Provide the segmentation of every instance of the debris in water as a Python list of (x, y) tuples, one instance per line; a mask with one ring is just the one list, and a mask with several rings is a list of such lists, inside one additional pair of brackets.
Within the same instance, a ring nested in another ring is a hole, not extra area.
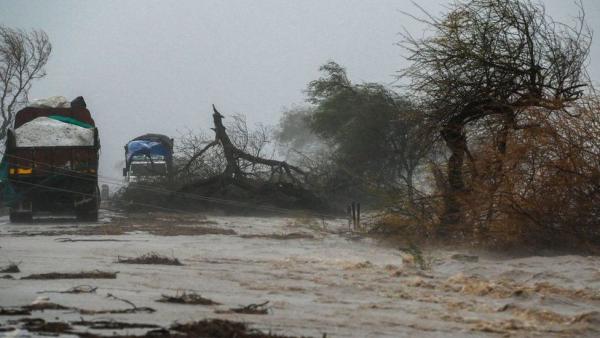
[(22, 328), (32, 332), (41, 332), (54, 334), (58, 335), (61, 333), (66, 333), (70, 331), (71, 327), (68, 323), (62, 322), (47, 322), (43, 319), (39, 318), (23, 318), (18, 321), (23, 323)]
[(294, 233), (280, 234), (250, 234), (240, 235), (241, 238), (260, 238), (280, 240), (306, 239), (312, 239), (316, 238), (313, 235), (305, 233), (293, 232)]
[(72, 294), (91, 293), (95, 293), (98, 288), (99, 287), (95, 287), (88, 285), (79, 285), (63, 291), (44, 290), (36, 292), (39, 294), (44, 293), (55, 293)]
[(155, 252), (151, 252), (141, 256), (132, 258), (125, 258), (117, 257), (117, 263), (130, 264), (146, 264), (167, 265), (175, 265), (179, 266), (183, 265), (177, 258), (171, 257), (163, 256)]
[(32, 311), (56, 310), (68, 310), (73, 309), (56, 303), (49, 302), (45, 301), (47, 302), (37, 302), (33, 303), (30, 305), (23, 306), (22, 308)]
[(6, 308), (0, 307), (0, 316), (13, 316), (26, 315), (30, 315), (31, 311), (22, 307)]
[(80, 314), (86, 314), (90, 315), (95, 314), (117, 314), (136, 313), (141, 312), (152, 313), (156, 311), (155, 309), (148, 307), (138, 307), (132, 302), (128, 300), (123, 298), (117, 297), (109, 293), (108, 293), (106, 297), (121, 301), (126, 303), (132, 307), (128, 309), (104, 310), (91, 310), (79, 309)]
[(232, 313), (249, 314), (264, 315), (268, 314), (268, 307), (265, 306), (270, 302), (268, 301), (265, 302), (260, 304), (252, 304), (245, 306), (237, 308), (231, 308), (228, 310), (224, 311), (218, 310), (214, 312), (218, 313)]
[(15, 263), (11, 262), (7, 267), (3, 268), (0, 269), (0, 273), (19, 273), (20, 271), (20, 270), (17, 263)]
[(62, 238), (56, 238), (55, 241), (62, 242), (131, 242), (130, 240), (110, 239), (82, 239)]
[(70, 323), (73, 325), (81, 326), (85, 326), (90, 329), (105, 330), (112, 330), (133, 329), (156, 328), (160, 328), (160, 326), (154, 324), (138, 323), (133, 323), (123, 322), (108, 320), (88, 321), (81, 319), (82, 320)]
[(277, 335), (270, 333), (264, 333), (255, 329), (251, 329), (244, 323), (218, 319), (208, 319), (200, 321), (182, 324), (174, 324), (170, 329), (184, 335), (184, 337), (203, 337), (226, 338), (234, 337), (241, 338), (285, 338), (289, 336)]
[(41, 280), (64, 279), (116, 279), (117, 273), (119, 272), (110, 272), (95, 270), (93, 271), (85, 271), (73, 273), (62, 273), (54, 272), (50, 273), (34, 274), (20, 278), (23, 279), (37, 279)]
[(156, 310), (152, 308), (148, 307), (134, 307), (136, 308), (121, 309), (99, 310), (79, 309), (79, 313), (83, 315), (87, 315), (110, 314), (123, 314), (142, 313), (140, 312), (148, 313), (152, 313), (156, 312)]
[(192, 292), (190, 293), (183, 292), (182, 294), (176, 294), (175, 296), (161, 295), (161, 299), (157, 300), (158, 302), (171, 303), (181, 304), (204, 305), (220, 305), (220, 304), (210, 299), (202, 297), (201, 295)]

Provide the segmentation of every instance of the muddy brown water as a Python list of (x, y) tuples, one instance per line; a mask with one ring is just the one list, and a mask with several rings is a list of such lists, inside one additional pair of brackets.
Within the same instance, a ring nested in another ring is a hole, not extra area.
[[(77, 326), (78, 330), (107, 335), (145, 333), (142, 323), (166, 327), (172, 324), (216, 318), (247, 323), (253, 328), (291, 336), (334, 337), (392, 337), (537, 336), (541, 337), (600, 336), (600, 258), (574, 255), (510, 258), (474, 253), (432, 249), (422, 255), (429, 268), (424, 271), (415, 266), (413, 257), (395, 248), (385, 246), (373, 239), (346, 233), (346, 220), (317, 221), (276, 217), (238, 217), (156, 214), (125, 216), (105, 212), (101, 223), (81, 224), (68, 220), (35, 222), (31, 224), (10, 224), (6, 218), (0, 218), (0, 267), (16, 261), (19, 265), (20, 273), (10, 273), (15, 279), (0, 279), (0, 306), (7, 308), (47, 302), (61, 305), (69, 309), (33, 311), (30, 316), (0, 316), (1, 327), (20, 327), (12, 322), (22, 318), (42, 318), (50, 322), (101, 322), (131, 323), (120, 330), (105, 331)], [(75, 279), (21, 280), (25, 276), (52, 272), (69, 273), (94, 270), (118, 273), (116, 279)], [(151, 252), (178, 259), (184, 265), (118, 264), (118, 257), (137, 257)], [(184, 292), (193, 293), (214, 301), (213, 306), (157, 302), (164, 295), (176, 295)], [(229, 310), (267, 302), (268, 314), (237, 313)], [(81, 285), (97, 288), (94, 293), (59, 293)], [(133, 306), (156, 311), (129, 311)], [(36, 336), (21, 329), (20, 334)]]

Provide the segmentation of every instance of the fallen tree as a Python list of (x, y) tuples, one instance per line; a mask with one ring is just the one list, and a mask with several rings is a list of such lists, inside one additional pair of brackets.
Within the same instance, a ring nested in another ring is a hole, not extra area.
[[(310, 189), (309, 174), (300, 168), (283, 161), (262, 157), (258, 154), (252, 154), (236, 145), (231, 139), (223, 122), (224, 117), (213, 104), (213, 118), (215, 138), (188, 158), (180, 167), (179, 174), (185, 175), (194, 162), (199, 161), (210, 151), (218, 147), (223, 158), (224, 169), (219, 173), (209, 176), (200, 176), (190, 180), (186, 177), (186, 183), (182, 184), (175, 195), (179, 206), (220, 205), (228, 204), (243, 209), (253, 209), (252, 205), (256, 206), (316, 210), (323, 211), (328, 209), (327, 204)], [(200, 196), (204, 199), (193, 198)], [(242, 201), (245, 205), (238, 203)]]

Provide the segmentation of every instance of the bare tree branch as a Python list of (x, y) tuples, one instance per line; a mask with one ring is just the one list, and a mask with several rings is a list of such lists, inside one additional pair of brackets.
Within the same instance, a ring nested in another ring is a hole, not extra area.
[(42, 78), (46, 75), (44, 68), (48, 60), (51, 53), (52, 47), (47, 35), (42, 31), (33, 31), (29, 32), (13, 29), (0, 25), (0, 114), (2, 118), (0, 125), (0, 139), (4, 139), (8, 130), (11, 126), (13, 122), (14, 116), (17, 110), (28, 101), (28, 94), (33, 81)]

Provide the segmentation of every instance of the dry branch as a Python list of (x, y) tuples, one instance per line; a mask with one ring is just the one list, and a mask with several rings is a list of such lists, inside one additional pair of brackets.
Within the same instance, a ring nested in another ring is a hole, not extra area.
[(230, 309), (226, 311), (222, 311), (218, 310), (214, 312), (218, 313), (232, 313), (249, 314), (264, 315), (268, 314), (269, 309), (266, 305), (270, 302), (266, 300), (266, 302), (258, 304), (249, 304), (249, 305), (236, 308), (230, 308)]
[(119, 272), (111, 272), (95, 270), (93, 271), (86, 271), (71, 273), (64, 273), (54, 272), (50, 273), (34, 274), (20, 278), (23, 279), (37, 279), (41, 280), (60, 279), (116, 279), (117, 273)]
[(155, 252), (151, 252), (141, 256), (132, 258), (125, 258), (117, 257), (117, 263), (128, 264), (145, 264), (166, 265), (175, 265), (179, 266), (184, 265), (176, 258), (174, 258), (163, 256)]
[(202, 297), (202, 296), (193, 292), (189, 293), (184, 292), (180, 294), (176, 294), (175, 296), (161, 295), (161, 299), (157, 300), (157, 302), (172, 303), (180, 304), (203, 305), (217, 305), (221, 304), (210, 299)]

